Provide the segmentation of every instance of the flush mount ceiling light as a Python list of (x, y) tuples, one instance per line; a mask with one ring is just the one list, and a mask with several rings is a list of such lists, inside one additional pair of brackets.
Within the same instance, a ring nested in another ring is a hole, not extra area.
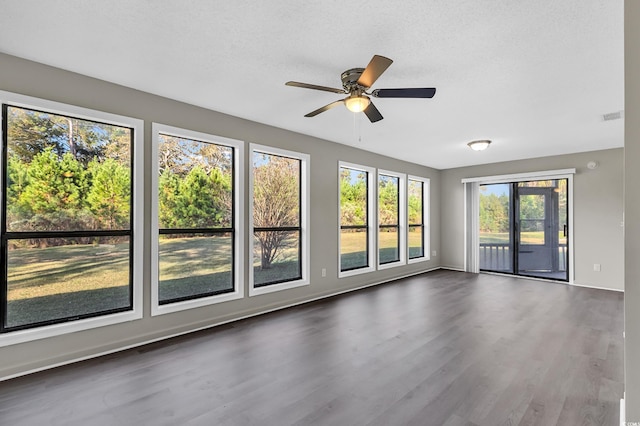
[(476, 140), (478, 141), (473, 141), (468, 143), (467, 145), (472, 149), (475, 151), (480, 151), (484, 150), (490, 146), (491, 142), (490, 140)]
[(370, 99), (366, 96), (362, 95), (351, 95), (344, 100), (346, 107), (351, 111), (355, 113), (364, 111), (368, 107), (370, 103)]

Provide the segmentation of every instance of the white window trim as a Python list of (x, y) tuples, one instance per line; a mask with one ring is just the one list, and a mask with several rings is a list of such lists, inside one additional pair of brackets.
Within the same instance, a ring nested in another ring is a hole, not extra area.
[[(343, 278), (373, 272), (376, 270), (377, 259), (376, 232), (373, 225), (377, 223), (375, 218), (377, 217), (375, 197), (377, 193), (376, 176), (376, 169), (374, 168), (341, 161), (339, 161), (338, 166), (338, 247), (338, 277)], [(368, 220), (367, 224), (368, 246), (368, 267), (355, 269), (346, 271), (341, 271), (341, 237), (340, 220), (341, 216), (340, 207), (340, 170), (342, 167), (367, 173), (367, 186), (368, 190), (367, 197), (367, 214)]]
[[(407, 179), (407, 255), (407, 263), (410, 264), (422, 262), (430, 260), (430, 222), (431, 218), (430, 209), (430, 179), (413, 175), (409, 175)], [(408, 235), (409, 230), (408, 215), (408, 182), (410, 180), (422, 182), (423, 186), (423, 221), (424, 231), (423, 239), (424, 243), (423, 252), (423, 256), (411, 259), (409, 258)]]
[[(466, 178), (460, 180), (465, 186), (465, 227), (464, 231), (465, 237), (465, 272), (478, 272), (477, 258), (479, 260), (479, 241), (478, 226), (471, 226), (467, 224), (471, 221), (478, 222), (479, 191), (470, 190), (471, 185), (519, 182), (534, 180), (546, 180), (567, 179), (567, 198), (569, 205), (568, 213), (569, 227), (569, 237), (568, 241), (569, 253), (569, 273), (568, 284), (574, 285), (575, 254), (574, 245), (574, 197), (573, 180), (576, 168), (564, 169), (491, 176)], [(466, 195), (468, 191), (470, 196)]]
[[(303, 286), (309, 285), (310, 251), (309, 231), (310, 221), (310, 156), (307, 154), (251, 143), (249, 157), (250, 172), (249, 185), (249, 263), (249, 296), (251, 297)], [(301, 180), (300, 187), (301, 192), (300, 197), (300, 229), (301, 227), (300, 236), (302, 242), (301, 251), (301, 267), (302, 279), (260, 287), (254, 287), (253, 249), (255, 242), (253, 216), (253, 157), (255, 152), (276, 155), (300, 160), (300, 176)]]
[(384, 264), (380, 264), (379, 255), (379, 246), (380, 248), (379, 234), (380, 218), (378, 213), (379, 209), (379, 193), (376, 198), (377, 214), (376, 238), (378, 247), (378, 251), (376, 251), (376, 258), (378, 270), (382, 270), (406, 265), (407, 239), (407, 228), (406, 224), (407, 220), (407, 197), (406, 174), (386, 170), (378, 169), (376, 183), (376, 193), (378, 192), (379, 180), (380, 175), (394, 177), (398, 178), (399, 192), (399, 207), (398, 228), (399, 238), (399, 260), (394, 262)]
[[(244, 157), (244, 145), (243, 141), (213, 135), (166, 125), (153, 122), (152, 127), (152, 142), (151, 153), (152, 157), (151, 174), (151, 280), (152, 287), (151, 296), (151, 315), (155, 316), (244, 298), (244, 225), (243, 193), (244, 185), (244, 174), (241, 170)], [(234, 150), (234, 204), (235, 208), (234, 217), (235, 230), (234, 235), (234, 251), (233, 255), (235, 275), (233, 279), (234, 291), (227, 293), (160, 305), (159, 300), (159, 232), (158, 211), (159, 207), (158, 192), (158, 147), (159, 133), (182, 138), (211, 143), (229, 147)]]
[(5, 333), (0, 336), (0, 347), (81, 331), (140, 319), (143, 315), (143, 272), (142, 267), (144, 235), (143, 227), (144, 223), (143, 213), (144, 205), (144, 124), (143, 120), (32, 97), (0, 91), (0, 103), (5, 103), (20, 107), (39, 110), (61, 115), (131, 128), (134, 130), (133, 147), (133, 168), (132, 172), (133, 184), (133, 221), (131, 228), (133, 239), (132, 285), (133, 301), (132, 310), (119, 313), (103, 315), (96, 317)]

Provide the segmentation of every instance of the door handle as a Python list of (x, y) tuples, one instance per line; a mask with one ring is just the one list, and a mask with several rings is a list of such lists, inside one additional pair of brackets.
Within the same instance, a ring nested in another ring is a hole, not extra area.
[(567, 237), (567, 224), (564, 224), (563, 229), (563, 236), (566, 237)]

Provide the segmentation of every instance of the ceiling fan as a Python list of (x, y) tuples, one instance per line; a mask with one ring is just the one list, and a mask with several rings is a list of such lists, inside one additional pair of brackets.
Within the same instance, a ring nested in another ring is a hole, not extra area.
[(382, 120), (382, 116), (371, 100), (370, 96), (378, 98), (432, 98), (436, 93), (436, 88), (410, 88), (388, 89), (376, 89), (368, 93), (368, 91), (374, 83), (386, 70), (394, 62), (390, 59), (379, 55), (374, 55), (366, 68), (354, 68), (344, 71), (341, 75), (343, 89), (334, 88), (292, 81), (285, 83), (287, 86), (298, 87), (316, 90), (326, 91), (339, 94), (348, 94), (346, 98), (328, 104), (305, 115), (305, 117), (313, 117), (343, 103), (351, 112), (363, 112), (372, 123)]

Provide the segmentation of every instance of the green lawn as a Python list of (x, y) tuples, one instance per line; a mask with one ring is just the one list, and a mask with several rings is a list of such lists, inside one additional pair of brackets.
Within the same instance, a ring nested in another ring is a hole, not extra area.
[[(509, 244), (509, 233), (498, 233), (480, 232), (480, 243), (498, 243)], [(529, 232), (521, 232), (521, 242), (524, 244), (544, 244), (544, 231), (533, 231)], [(559, 233), (559, 241), (566, 244), (566, 238), (561, 230)]]
[[(22, 248), (9, 251), (8, 274), (7, 327), (13, 327), (127, 308), (130, 300), (129, 281), (129, 243), (98, 244), (73, 245), (43, 248)], [(160, 238), (159, 285), (159, 300), (162, 302), (205, 294), (216, 294), (233, 291), (230, 236), (217, 236), (182, 238)], [(276, 279), (297, 277), (299, 273), (296, 248), (291, 247), (284, 250), (270, 269), (261, 270), (259, 263), (259, 251), (255, 256), (254, 270), (256, 286), (264, 285)]]
[(85, 245), (9, 250), (8, 266), (7, 327), (14, 327), (34, 323), (84, 315), (96, 312), (123, 309), (129, 305), (128, 271), (128, 242), (119, 244)]
[[(366, 232), (361, 231), (355, 232), (351, 230), (344, 230), (341, 234), (341, 269), (345, 270), (359, 267), (366, 266), (367, 262), (366, 249)], [(379, 254), (381, 263), (392, 261), (398, 258), (398, 253), (397, 249), (398, 243), (398, 237), (397, 232), (388, 232), (384, 231), (379, 233)], [(408, 238), (409, 244), (409, 257), (416, 257), (422, 255), (422, 240), (421, 233), (417, 231), (411, 231)]]
[(211, 236), (198, 236), (183, 238), (161, 238), (159, 248), (159, 301), (162, 302), (205, 294), (216, 294), (233, 291), (232, 270), (232, 242), (229, 233)]
[[(114, 244), (83, 244), (43, 248), (22, 248), (9, 250), (7, 325), (11, 327), (128, 308), (130, 299), (129, 283), (129, 243), (118, 242)], [(159, 298), (161, 302), (205, 294), (215, 294), (233, 291), (231, 256), (231, 238), (226, 235), (216, 236), (181, 238), (161, 238), (159, 270)], [(297, 246), (293, 244), (285, 250), (269, 270), (260, 268), (259, 245), (255, 249), (253, 258), (254, 276), (257, 287), (275, 280), (300, 276)], [(342, 238), (342, 262), (357, 264), (365, 260), (364, 249), (366, 233), (350, 233)], [(380, 236), (381, 258), (395, 258), (397, 234), (392, 232), (383, 232)], [(414, 251), (420, 244), (420, 234), (412, 231), (409, 238)]]

